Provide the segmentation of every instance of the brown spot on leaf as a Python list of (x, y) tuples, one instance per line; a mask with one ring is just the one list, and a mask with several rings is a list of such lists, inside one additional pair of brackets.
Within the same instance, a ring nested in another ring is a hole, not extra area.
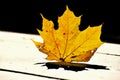
[(66, 33), (63, 33), (63, 35), (66, 35)]
[(78, 56), (71, 56), (71, 58), (76, 58)]

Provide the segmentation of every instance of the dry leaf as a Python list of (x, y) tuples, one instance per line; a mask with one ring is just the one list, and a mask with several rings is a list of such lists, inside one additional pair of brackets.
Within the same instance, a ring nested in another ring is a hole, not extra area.
[(53, 22), (48, 20), (42, 16), (43, 22), (42, 31), (40, 30), (38, 30), (39, 33), (43, 39), (44, 42), (43, 43), (34, 41), (33, 39), (33, 41), (38, 49), (42, 52), (48, 55), (47, 58), (47, 60), (55, 60), (60, 62), (64, 62), (81, 61), (79, 62), (89, 61), (90, 59), (93, 55), (99, 46), (100, 46), (104, 43), (100, 40), (101, 30), (102, 25), (97, 26), (93, 27), (88, 26), (88, 28), (83, 31), (80, 31), (79, 28), (80, 23), (81, 19), (81, 16), (77, 17), (76, 17), (72, 11), (70, 11), (68, 7), (67, 7), (63, 15), (59, 17), (58, 18), (58, 24), (59, 27), (56, 31), (54, 28), (54, 24)]

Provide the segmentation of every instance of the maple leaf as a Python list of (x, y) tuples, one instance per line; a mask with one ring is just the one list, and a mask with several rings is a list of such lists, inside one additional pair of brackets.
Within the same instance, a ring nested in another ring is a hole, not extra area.
[(50, 20), (47, 19), (42, 16), (43, 22), (42, 30), (43, 31), (39, 30), (38, 31), (40, 35), (43, 39), (44, 42), (38, 42), (33, 40), (34, 43), (39, 50), (40, 51), (48, 55), (46, 59), (49, 60), (55, 60), (61, 62), (69, 62), (76, 61), (85, 62), (90, 60), (90, 59), (98, 48), (100, 46), (104, 43), (100, 40), (101, 30), (102, 25), (97, 26), (93, 27), (88, 26), (88, 28), (82, 31), (79, 30), (80, 20), (81, 22), (81, 16), (77, 17), (74, 14), (71, 10), (67, 7), (65, 11), (62, 16), (58, 17), (58, 26), (59, 26), (57, 30), (54, 29), (54, 23)]

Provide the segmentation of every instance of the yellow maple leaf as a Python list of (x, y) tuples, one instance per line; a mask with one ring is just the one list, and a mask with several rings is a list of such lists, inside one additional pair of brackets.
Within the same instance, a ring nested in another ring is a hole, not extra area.
[(58, 25), (59, 27), (56, 31), (54, 28), (54, 23), (51, 21), (50, 21), (42, 16), (43, 22), (42, 31), (40, 30), (38, 30), (39, 33), (43, 39), (44, 42), (37, 42), (33, 40), (33, 41), (38, 49), (42, 52), (48, 55), (47, 58), (47, 60), (55, 60), (61, 62), (67, 62), (78, 61), (82, 62), (89, 61), (90, 59), (93, 55), (99, 46), (100, 46), (104, 43), (100, 40), (101, 30), (102, 25), (97, 26), (93, 27), (88, 26), (88, 28), (82, 31), (79, 30), (80, 20), (81, 22), (81, 16), (77, 17), (74, 14), (71, 10), (67, 7), (65, 11), (62, 16), (58, 17)]

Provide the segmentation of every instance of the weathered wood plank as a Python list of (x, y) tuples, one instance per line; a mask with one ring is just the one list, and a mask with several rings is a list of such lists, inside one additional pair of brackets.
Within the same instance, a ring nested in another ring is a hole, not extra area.
[[(100, 70), (90, 69), (82, 71), (74, 72), (76, 71), (64, 70), (63, 68), (55, 69), (46, 69), (48, 68), (44, 66), (40, 66), (43, 64), (38, 65), (34, 65), (35, 63), (40, 62), (47, 62), (47, 60), (45, 60), (46, 55), (39, 52), (31, 40), (31, 39), (42, 40), (39, 35), (27, 34), (17, 33), (0, 31), (0, 69), (4, 69), (19, 71), (36, 74), (60, 78), (72, 80), (110, 80), (119, 80), (120, 78), (120, 44), (106, 43), (103, 44), (97, 51), (88, 63), (93, 64), (102, 65), (106, 66), (111, 69), (110, 70), (106, 70), (98, 69)], [(2, 71), (0, 70), (0, 79), (5, 80), (39, 80), (41, 79), (50, 80), (50, 78), (40, 77), (33, 76), (16, 73)]]

